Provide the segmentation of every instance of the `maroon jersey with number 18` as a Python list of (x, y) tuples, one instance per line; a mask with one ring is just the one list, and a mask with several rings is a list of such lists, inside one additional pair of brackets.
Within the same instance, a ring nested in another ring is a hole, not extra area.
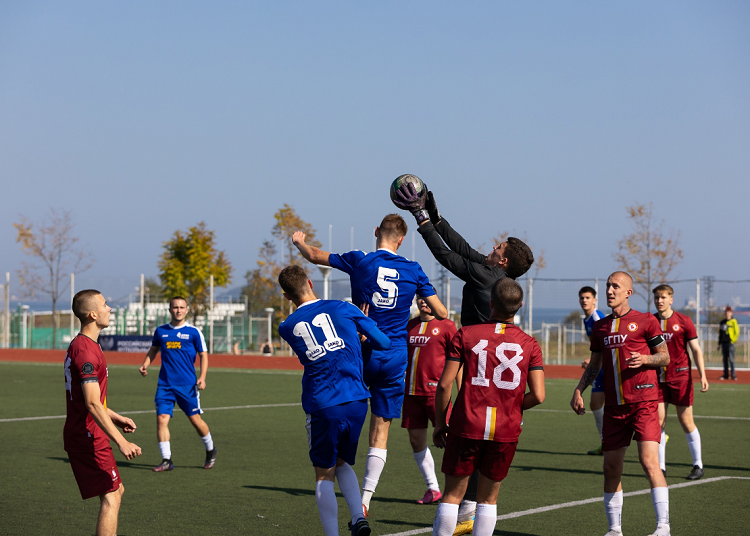
[(437, 385), (443, 370), (448, 349), (451, 341), (457, 330), (454, 322), (448, 319), (442, 320), (434, 319), (428, 322), (422, 322), (418, 317), (409, 321), (407, 325), (408, 337), (408, 361), (406, 374), (405, 395), (435, 396)]
[(448, 359), (463, 362), (463, 380), (449, 424), (451, 434), (467, 438), (500, 442), (516, 442), (521, 432), (522, 404), (526, 389), (528, 371), (543, 369), (542, 352), (536, 340), (512, 324), (489, 322), (465, 327), (457, 332), (452, 341)]
[(685, 380), (690, 380), (690, 370), (691, 364), (687, 349), (688, 341), (698, 338), (696, 329), (691, 319), (684, 314), (674, 311), (669, 319), (661, 319), (657, 318), (670, 355), (670, 364), (666, 367), (660, 367), (657, 371), (659, 382), (673, 382)]
[(64, 369), (66, 390), (67, 414), (63, 432), (64, 444), (64, 449), (69, 452), (94, 451), (110, 447), (109, 438), (96, 423), (87, 409), (83, 395), (82, 384), (89, 382), (98, 382), (101, 392), (100, 401), (106, 410), (108, 368), (101, 349), (98, 343), (79, 333), (70, 344), (65, 359)]
[(631, 309), (628, 313), (618, 318), (609, 315), (594, 324), (591, 339), (591, 351), (601, 353), (603, 357), (602, 366), (604, 371), (605, 405), (610, 406), (657, 400), (658, 396), (656, 369), (649, 367), (628, 368), (628, 360), (634, 351), (647, 356), (651, 354), (651, 347), (663, 341), (662, 332), (658, 322), (652, 314), (642, 313)]

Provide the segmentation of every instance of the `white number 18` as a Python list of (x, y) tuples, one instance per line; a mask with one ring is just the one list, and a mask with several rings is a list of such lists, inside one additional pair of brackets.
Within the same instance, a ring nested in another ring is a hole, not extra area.
[[(523, 360), (522, 349), (521, 345), (514, 343), (504, 342), (497, 346), (495, 353), (500, 362), (493, 372), (493, 382), (498, 389), (513, 390), (520, 386), (521, 371), (517, 365)], [(472, 385), (487, 387), (489, 386), (489, 380), (486, 376), (487, 354), (486, 348), (488, 345), (488, 340), (481, 340), (472, 350), (478, 357), (477, 376), (471, 378)], [(513, 381), (502, 381), (501, 378), (503, 371), (510, 369), (513, 374)], [(517, 354), (510, 360), (505, 354), (506, 350), (510, 352), (514, 352)]]

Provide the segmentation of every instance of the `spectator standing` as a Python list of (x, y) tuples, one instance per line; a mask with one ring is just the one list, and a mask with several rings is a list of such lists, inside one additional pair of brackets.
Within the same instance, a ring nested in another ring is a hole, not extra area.
[(734, 345), (738, 339), (739, 335), (739, 326), (737, 320), (733, 318), (733, 311), (731, 307), (727, 306), (725, 312), (725, 318), (719, 323), (719, 346), (722, 352), (724, 370), (723, 375), (718, 379), (727, 381), (730, 377), (730, 368), (731, 370), (731, 379), (736, 381), (735, 364), (734, 360), (735, 352)]

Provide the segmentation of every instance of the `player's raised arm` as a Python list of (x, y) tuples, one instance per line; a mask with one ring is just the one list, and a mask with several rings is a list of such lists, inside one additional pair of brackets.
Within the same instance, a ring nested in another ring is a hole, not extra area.
[(139, 370), (142, 376), (147, 376), (148, 372), (146, 371), (161, 348), (158, 346), (151, 346), (144, 359), (144, 361)]
[(582, 397), (582, 394), (588, 386), (592, 384), (596, 378), (602, 365), (602, 361), (603, 357), (601, 352), (592, 351), (589, 363), (585, 369), (579, 383), (574, 391), (573, 397), (570, 403), (571, 407), (577, 414), (581, 415), (585, 414), (585, 404)]
[(311, 246), (305, 243), (305, 232), (298, 231), (293, 234), (292, 239), (293, 244), (295, 245), (305, 259), (314, 264), (319, 265), (330, 266), (329, 259), (330, 253), (322, 250), (314, 246)]
[(116, 427), (107, 409), (106, 410), (100, 400), (101, 396), (101, 391), (98, 382), (94, 381), (88, 381), (81, 384), (87, 410), (101, 430), (105, 432), (109, 438), (117, 444), (119, 449), (125, 457), (129, 460), (141, 454), (141, 448), (133, 443), (128, 442)]
[(702, 351), (697, 339), (688, 340), (688, 346), (692, 354), (694, 361), (699, 372), (701, 384), (701, 392), (706, 392), (709, 387), (705, 371), (705, 365)]

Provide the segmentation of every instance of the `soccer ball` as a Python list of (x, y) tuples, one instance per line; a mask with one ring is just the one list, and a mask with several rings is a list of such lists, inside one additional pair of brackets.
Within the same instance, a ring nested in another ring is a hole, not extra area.
[(422, 180), (417, 176), (409, 174), (399, 175), (391, 184), (390, 189), (390, 198), (398, 208), (399, 205), (395, 203), (399, 199), (397, 192), (400, 189), (405, 185), (410, 183), (414, 185), (414, 189), (418, 194), (426, 188)]

